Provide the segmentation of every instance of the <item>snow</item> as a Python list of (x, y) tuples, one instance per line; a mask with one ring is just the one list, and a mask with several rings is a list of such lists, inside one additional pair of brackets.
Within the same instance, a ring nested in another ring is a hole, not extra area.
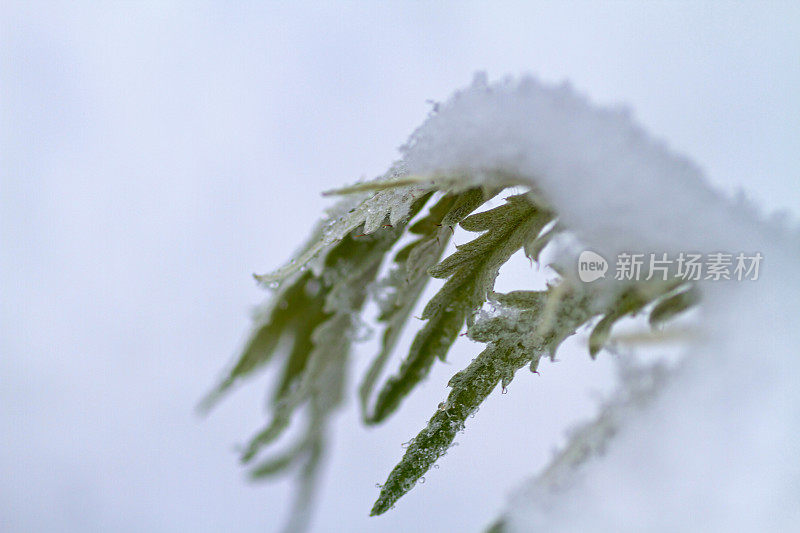
[(655, 139), (636, 123), (630, 111), (623, 107), (604, 108), (595, 105), (568, 84), (547, 85), (532, 77), (509, 78), (490, 84), (484, 74), (478, 73), (471, 85), (440, 105), (437, 112), (416, 130), (402, 150), (409, 173), (421, 175), (466, 170), (472, 173), (477, 181), (493, 179), (490, 172), (497, 169), (518, 175), (536, 185), (556, 208), (564, 225), (608, 258), (622, 251), (671, 252), (690, 250), (709, 252), (721, 249), (752, 250), (762, 241), (763, 233), (742, 214), (742, 207), (727, 202), (706, 183), (699, 168), (689, 160), (670, 151), (664, 142)]
[(479, 75), (470, 87), (454, 96), (414, 134), (403, 150), (411, 172), (424, 174), (466, 169), (485, 179), (493, 168), (518, 173), (536, 183), (561, 215), (561, 221), (594, 248), (610, 255), (622, 250), (682, 251), (760, 251), (765, 257), (764, 273), (757, 281), (704, 283), (703, 335), (687, 343), (684, 360), (664, 392), (650, 406), (627, 411), (606, 454), (589, 462), (570, 483), (542, 492), (541, 484), (533, 482), (513, 499), (507, 524), (515, 531), (669, 531), (692, 529), (701, 523), (704, 530), (787, 530), (800, 519), (800, 508), (796, 501), (800, 484), (800, 409), (800, 363), (795, 353), (800, 339), (795, 323), (800, 282), (793, 274), (800, 258), (798, 235), (774, 221), (761, 221), (755, 211), (712, 190), (695, 164), (672, 153), (635, 124), (626, 110), (597, 108), (567, 85), (546, 87), (530, 77), (490, 85)]
[[(692, 529), (701, 524), (704, 530), (787, 530), (800, 521), (800, 466), (794, 458), (800, 456), (800, 363), (795, 355), (800, 338), (795, 322), (800, 282), (793, 273), (800, 259), (800, 238), (778, 220), (765, 220), (741, 198), (730, 199), (711, 188), (699, 167), (647, 133), (625, 108), (599, 108), (569, 85), (546, 85), (531, 77), (509, 78), (490, 84), (484, 74), (477, 74), (472, 84), (452, 97), (414, 133), (402, 150), (410, 173), (420, 175), (466, 171), (477, 181), (493, 180), (493, 170), (517, 174), (536, 186), (559, 214), (562, 225), (575, 232), (581, 242), (609, 258), (623, 251), (661, 252), (762, 252), (766, 266), (758, 281), (704, 283), (703, 335), (686, 342), (683, 361), (664, 391), (650, 405), (626, 408), (618, 418), (619, 432), (607, 445), (607, 450), (580, 467), (568, 483), (548, 485), (534, 479), (513, 498), (507, 523), (512, 531), (670, 531)], [(574, 260), (575, 245), (563, 259)], [(618, 395), (631, 385), (621, 382)]]
[(800, 487), (800, 468), (796, 459), (800, 450), (800, 393), (796, 387), (800, 374), (796, 350), (800, 337), (795, 324), (798, 283), (788, 270), (798, 257), (776, 253), (767, 275), (756, 283), (710, 291), (703, 320), (708, 324), (707, 340), (688, 348), (685, 363), (652, 405), (630, 413), (605, 453), (584, 465), (566, 489), (553, 491), (543, 498), (535, 483), (529, 484), (512, 499), (508, 523), (511, 531), (669, 531), (702, 529), (706, 531), (789, 531), (800, 521), (797, 499)]

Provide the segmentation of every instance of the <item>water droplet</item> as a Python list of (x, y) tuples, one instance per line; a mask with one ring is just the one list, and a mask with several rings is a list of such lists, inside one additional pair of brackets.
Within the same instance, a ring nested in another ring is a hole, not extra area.
[(425, 482), (426, 481), (424, 476), (423, 476), (419, 478), (418, 483), (420, 484), (424, 484)]
[(438, 464), (434, 464), (433, 467), (433, 468), (438, 470), (440, 468)]
[(502, 390), (502, 394), (507, 394), (508, 390), (506, 387), (503, 387)]
[(269, 283), (269, 288), (274, 289), (278, 288), (279, 286), (279, 282), (277, 281), (273, 281)]

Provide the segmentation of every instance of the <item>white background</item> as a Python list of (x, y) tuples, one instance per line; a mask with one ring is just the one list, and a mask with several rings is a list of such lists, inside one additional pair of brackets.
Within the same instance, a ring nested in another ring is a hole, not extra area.
[[(646, 128), (700, 164), (711, 181), (730, 194), (742, 187), (767, 213), (782, 208), (796, 221), (799, 203), (800, 10), (791, 3), (705, 3), (399, 4), (346, 3), (316, 6), (249, 3), (4, 3), (0, 10), (0, 515), (0, 531), (270, 531), (282, 524), (292, 493), (291, 480), (269, 485), (248, 485), (233, 452), (263, 421), (264, 378), (251, 382), (204, 421), (194, 414), (194, 406), (238, 349), (247, 330), (250, 307), (263, 298), (249, 274), (271, 269), (291, 255), (327, 202), (318, 191), (382, 173), (397, 155), (396, 149), (431, 110), (426, 100), (441, 100), (470, 81), (475, 70), (487, 70), (490, 79), (528, 72), (555, 83), (567, 79), (600, 104), (628, 104)], [(399, 446), (419, 430), (446, 393), (445, 381), (481, 348), (464, 341), (388, 424), (372, 430), (360, 428), (352, 400), (339, 418), (313, 527), (314, 531), (479, 531), (503, 509), (507, 494), (545, 462), (567, 426), (593, 412), (597, 392), (609, 389), (613, 371), (607, 355), (592, 363), (577, 339), (559, 353), (559, 364), (543, 363), (541, 377), (521, 372), (505, 396), (496, 391), (437, 469), (382, 518), (367, 518), (377, 488), (404, 450)], [(500, 288), (517, 287), (533, 277), (523, 260), (509, 267)], [(358, 370), (373, 352), (367, 344), (358, 350)]]

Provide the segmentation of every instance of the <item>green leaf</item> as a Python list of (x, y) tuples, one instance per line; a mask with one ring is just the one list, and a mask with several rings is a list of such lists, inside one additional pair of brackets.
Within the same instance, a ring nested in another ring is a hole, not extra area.
[(304, 312), (316, 305), (308, 293), (307, 287), (314, 282), (310, 273), (306, 272), (296, 278), (292, 283), (288, 284), (274, 296), (272, 303), (265, 314), (265, 318), (260, 321), (235, 364), (216, 388), (211, 391), (201, 402), (200, 407), (201, 411), (208, 411), (239, 381), (248, 377), (258, 370), (271, 359), (281, 338), (290, 335), (299, 338), (297, 329), (303, 329)]
[[(361, 226), (361, 234), (373, 234), (385, 225), (395, 226), (403, 224), (413, 216), (414, 206), (419, 205), (418, 199), (437, 189), (434, 185), (423, 186), (405, 185), (379, 190), (373, 194), (359, 195), (344, 199), (331, 210), (327, 219), (320, 223), (306, 246), (289, 262), (271, 273), (254, 276), (256, 280), (265, 285), (271, 285), (281, 282), (307, 266), (314, 258), (323, 257), (337, 243), (348, 235), (355, 234), (355, 230)], [(402, 179), (403, 173), (402, 169), (395, 169), (387, 173), (397, 180)]]
[(511, 255), (536, 236), (552, 217), (551, 213), (538, 207), (524, 194), (507, 198), (506, 203), (496, 208), (467, 217), (460, 225), (470, 231), (486, 231), (483, 235), (463, 245), (457, 246), (456, 252), (428, 271), (432, 277), (447, 278), (446, 283), (428, 303), (421, 316), (427, 323), (416, 336), (398, 374), (389, 379), (380, 392), (370, 422), (375, 423), (382, 421), (397, 408), (402, 400), (427, 374), (435, 358), (444, 359), (449, 349), (472, 312), (481, 306), (492, 288), (499, 269)]
[(589, 300), (583, 294), (562, 291), (556, 303), (553, 327), (542, 328), (543, 310), (556, 291), (518, 291), (504, 295), (494, 294), (498, 305), (504, 308), (496, 315), (480, 318), (468, 329), (471, 339), (489, 343), (487, 347), (463, 370), (452, 377), (448, 384), (452, 389), (446, 401), (442, 403), (423, 430), (412, 440), (399, 464), (390, 473), (370, 514), (379, 515), (387, 510), (415, 484), (450, 447), (457, 433), (464, 428), (467, 417), (475, 413), (479, 406), (500, 382), (504, 389), (512, 380), (516, 371), (532, 361), (536, 361), (549, 350), (552, 343), (562, 341), (593, 315)]
[[(307, 429), (285, 453), (261, 462), (250, 472), (253, 479), (261, 479), (283, 471), (297, 464), (301, 464), (300, 484), (291, 524), (296, 524), (310, 499), (320, 455), (325, 446), (324, 428), (328, 426), (330, 417), (343, 400), (347, 365), (356, 327), (367, 296), (367, 288), (374, 280), (384, 259), (405, 230), (405, 222), (391, 225), (385, 215), (379, 230), (367, 235), (362, 224), (327, 249), (323, 259), (323, 267), (318, 276), (308, 270), (296, 272), (283, 282), (272, 304), (244, 352), (222, 383), (209, 397), (211, 402), (240, 379), (251, 374), (263, 366), (273, 354), (282, 338), (290, 338), (291, 345), (273, 393), (271, 421), (250, 442), (242, 454), (243, 462), (253, 461), (263, 448), (281, 436), (300, 409), (308, 411)], [(405, 215), (412, 218), (429, 199), (429, 194), (414, 200)]]
[[(306, 290), (313, 298), (313, 304), (297, 311), (302, 319), (273, 399), (272, 419), (267, 426), (252, 439), (242, 454), (242, 462), (252, 462), (262, 449), (282, 435), (299, 409), (307, 407), (308, 415), (306, 430), (285, 453), (257, 464), (251, 472), (252, 479), (261, 479), (283, 471), (296, 464), (301, 464), (298, 490), (287, 531), (293, 531), (304, 526), (304, 521), (312, 496), (322, 453), (326, 445), (325, 432), (331, 416), (343, 400), (349, 355), (358, 316), (366, 300), (367, 286), (374, 280), (383, 259), (402, 233), (402, 227), (395, 227), (370, 235), (353, 234), (347, 236), (326, 255), (322, 277), (310, 279), (318, 284), (316, 292)], [(427, 198), (415, 204), (413, 209), (419, 210)]]
[(548, 229), (543, 230), (542, 233), (524, 245), (524, 253), (530, 260), (538, 263), (541, 252), (550, 242), (554, 236), (563, 231), (563, 229), (557, 224), (553, 223), (553, 226)]
[(663, 297), (675, 289), (682, 282), (678, 281), (643, 281), (627, 284), (621, 289), (608, 307), (604, 317), (597, 323), (590, 334), (589, 341), (589, 349), (591, 357), (594, 358), (607, 342), (614, 324), (623, 317), (636, 314), (650, 303)]
[(649, 318), (650, 326), (657, 327), (681, 313), (696, 305), (700, 299), (700, 290), (693, 285), (663, 299), (657, 303), (650, 313)]
[(370, 414), (368, 404), (377, 381), (399, 339), (401, 332), (429, 279), (427, 270), (439, 261), (452, 233), (452, 225), (457, 223), (488, 199), (481, 189), (472, 189), (463, 193), (445, 195), (432, 207), (427, 215), (411, 226), (409, 232), (420, 236), (396, 253), (394, 260), (395, 265), (386, 281), (392, 296), (380, 315), (378, 320), (387, 324), (383, 334), (381, 350), (374, 359), (364, 378), (359, 390), (362, 414), (365, 422), (372, 423), (373, 418)]
[(324, 311), (324, 302), (329, 292), (321, 283), (311, 284), (318, 287), (318, 292), (308, 306), (308, 310), (303, 319), (295, 328), (292, 346), (285, 361), (282, 373), (273, 392), (272, 403), (273, 407), (285, 400), (302, 377), (303, 373), (306, 368), (309, 357), (313, 350), (313, 332), (332, 315)]
[[(309, 401), (321, 390), (320, 383), (326, 376), (327, 367), (341, 357), (347, 358), (354, 334), (354, 328), (366, 299), (367, 287), (374, 280), (383, 259), (402, 233), (402, 228), (391, 227), (371, 235), (348, 235), (327, 254), (322, 276), (318, 281), (323, 287), (324, 298), (315, 300), (316, 307), (309, 305), (297, 312), (302, 319), (293, 349), (290, 353), (283, 375), (276, 390), (272, 419), (268, 425), (252, 439), (243, 455), (243, 461), (250, 461), (262, 447), (277, 439), (288, 426), (296, 410)], [(421, 199), (414, 207), (418, 211), (427, 199)], [(331, 409), (338, 404), (338, 400), (330, 404)]]
[(513, 359), (515, 352), (505, 345), (500, 345), (487, 348), (463, 371), (458, 374), (454, 387), (443, 406), (430, 419), (425, 429), (412, 440), (402, 460), (392, 471), (382, 489), (379, 497), (371, 511), (371, 515), (379, 515), (389, 509), (400, 497), (411, 489), (416, 483), (446, 451), (459, 431), (463, 429), (466, 418), (471, 415), (494, 388), (506, 372), (507, 361)]
[[(697, 289), (674, 282), (638, 282), (624, 286), (574, 285), (565, 280), (542, 291), (492, 292), (499, 270), (518, 249), (535, 261), (553, 236), (565, 230), (526, 178), (498, 171), (410, 176), (398, 165), (380, 179), (333, 192), (349, 195), (332, 209), (294, 260), (269, 275), (255, 277), (277, 289), (271, 305), (266, 307), (240, 357), (202, 404), (206, 409), (231, 388), (264, 367), (280, 351), (285, 356), (271, 395), (271, 419), (242, 452), (242, 461), (252, 463), (251, 478), (262, 479), (298, 467), (298, 489), (288, 531), (304, 529), (331, 418), (343, 401), (350, 353), (371, 286), (387, 291), (377, 300), (380, 308), (378, 322), (384, 326), (381, 346), (358, 390), (364, 422), (374, 424), (385, 420), (428, 373), (436, 358), (443, 359), (466, 323), (469, 338), (487, 344), (484, 350), (449, 381), (450, 393), (392, 470), (371, 512), (384, 513), (449, 449), (456, 434), (498, 384), (505, 390), (519, 369), (527, 365), (535, 372), (542, 356), (553, 357), (561, 342), (594, 317), (601, 317), (590, 334), (589, 349), (592, 358), (605, 345), (616, 321), (654, 304), (648, 320), (655, 327), (697, 303)], [(446, 280), (422, 311), (423, 323), (397, 373), (385, 381), (371, 407), (372, 393), (430, 277)], [(284, 452), (264, 459), (261, 452), (282, 435), (301, 411), (306, 425)], [(530, 192), (509, 197), (501, 206), (475, 214), (470, 214), (507, 185), (526, 184)], [(467, 231), (481, 233), (444, 260), (440, 259), (457, 224)], [(414, 238), (394, 253), (388, 277), (375, 284), (377, 273), (406, 230)], [(443, 194), (425, 216), (408, 226), (437, 190)]]
[(501, 189), (518, 185), (529, 185), (527, 180), (518, 175), (502, 171), (498, 169), (483, 173), (478, 177), (465, 172), (437, 173), (426, 175), (408, 175), (402, 167), (396, 166), (385, 175), (377, 179), (358, 183), (353, 185), (330, 190), (323, 192), (323, 196), (346, 195), (368, 192), (377, 192), (407, 186), (415, 187), (425, 191), (432, 191), (437, 190), (450, 193), (458, 193), (468, 189), (485, 187), (490, 190), (495, 189)]

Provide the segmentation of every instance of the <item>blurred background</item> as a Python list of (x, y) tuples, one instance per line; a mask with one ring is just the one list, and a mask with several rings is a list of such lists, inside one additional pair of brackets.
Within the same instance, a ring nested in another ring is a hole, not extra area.
[[(289, 257), (328, 203), (319, 191), (385, 172), (405, 139), (439, 101), (470, 82), (475, 70), (487, 70), (490, 79), (529, 72), (550, 83), (568, 80), (598, 104), (627, 104), (647, 129), (704, 167), (709, 180), (730, 196), (742, 189), (766, 213), (798, 221), (800, 158), (800, 10), (795, 3), (594, 3), (446, 3), (90, 2), (3, 2), (0, 12), (0, 531), (273, 531), (283, 523), (292, 495), (292, 479), (257, 486), (247, 482), (234, 450), (261, 425), (268, 376), (250, 382), (203, 420), (193, 408), (238, 350), (248, 330), (251, 308), (264, 298), (250, 274), (270, 270)], [(614, 372), (608, 353), (592, 363), (579, 338), (562, 347), (557, 364), (542, 363), (539, 376), (521, 372), (506, 394), (494, 393), (438, 468), (382, 518), (367, 517), (382, 481), (446, 393), (446, 381), (481, 349), (464, 340), (387, 424), (367, 430), (360, 425), (353, 397), (338, 419), (312, 527), (313, 531), (480, 531), (502, 511), (509, 493), (545, 463), (569, 426), (593, 413), (599, 397), (613, 386)], [(502, 273), (499, 289), (521, 288), (536, 281), (526, 260), (514, 261)], [(369, 342), (356, 350), (353, 387), (375, 347)]]

